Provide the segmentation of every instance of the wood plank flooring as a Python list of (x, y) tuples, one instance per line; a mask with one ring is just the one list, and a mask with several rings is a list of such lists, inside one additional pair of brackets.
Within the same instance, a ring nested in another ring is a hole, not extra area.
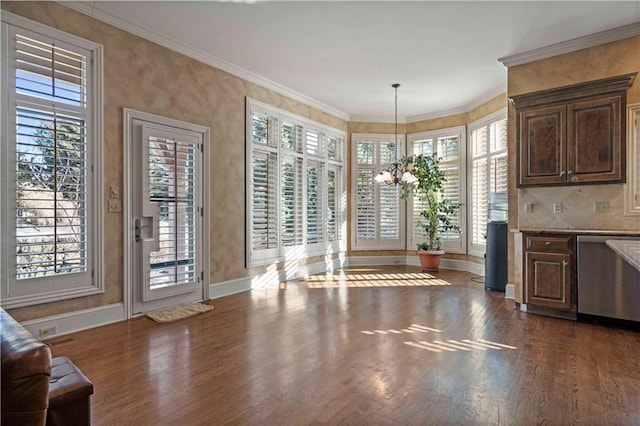
[(485, 292), (482, 285), (471, 281), (473, 274), (445, 270), (429, 276), (412, 267), (351, 268), (334, 276), (321, 275), (211, 301), (214, 311), (170, 324), (158, 324), (144, 317), (69, 335), (71, 342), (52, 344), (53, 356), (68, 355), (93, 382), (92, 417), (93, 425), (187, 425), (262, 424), (266, 425), (377, 424), (640, 424), (640, 333), (521, 313), (501, 293)]

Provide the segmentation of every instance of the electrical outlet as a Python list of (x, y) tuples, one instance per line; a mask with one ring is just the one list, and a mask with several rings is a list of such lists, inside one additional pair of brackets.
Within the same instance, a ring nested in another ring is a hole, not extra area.
[(524, 204), (524, 212), (527, 213), (533, 213), (533, 203), (529, 202)]
[(562, 213), (562, 203), (558, 202), (554, 203), (553, 204), (553, 213), (558, 214), (558, 213)]
[(39, 336), (40, 338), (44, 338), (57, 334), (57, 326), (56, 325), (49, 327), (40, 329), (39, 332)]
[(114, 199), (112, 199), (108, 201), (108, 211), (111, 212), (121, 212), (122, 209), (120, 200)]
[(594, 202), (593, 205), (593, 209), (594, 213), (607, 213), (609, 210), (609, 202)]

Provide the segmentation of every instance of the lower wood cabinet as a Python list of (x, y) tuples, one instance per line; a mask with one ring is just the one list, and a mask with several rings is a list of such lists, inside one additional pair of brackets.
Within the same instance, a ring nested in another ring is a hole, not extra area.
[(524, 234), (525, 272), (525, 294), (528, 311), (563, 317), (575, 318), (576, 309), (575, 250), (575, 236), (553, 236), (537, 234), (528, 235)]

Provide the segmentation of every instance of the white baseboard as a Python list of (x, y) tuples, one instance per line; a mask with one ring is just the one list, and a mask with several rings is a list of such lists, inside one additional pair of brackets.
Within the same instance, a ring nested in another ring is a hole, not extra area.
[(118, 303), (92, 308), (26, 321), (21, 323), (34, 337), (40, 337), (40, 330), (55, 327), (58, 332), (49, 334), (45, 338), (72, 333), (124, 320), (126, 318), (124, 310), (124, 304)]
[(509, 282), (506, 286), (505, 291), (505, 299), (515, 299), (515, 284), (509, 284)]
[[(418, 256), (411, 255), (409, 256), (352, 256), (348, 258), (348, 266), (365, 266), (388, 265), (397, 265), (420, 266), (420, 262)], [(444, 269), (450, 269), (470, 272), (484, 277), (485, 271), (484, 265), (478, 264), (470, 261), (451, 259), (445, 259), (447, 258), (441, 260), (441, 267)]]
[(302, 278), (311, 275), (325, 272), (347, 266), (349, 260), (344, 256), (334, 259), (328, 258), (323, 262), (319, 262), (310, 264), (298, 265), (294, 262), (290, 262), (281, 270), (269, 270), (264, 273), (256, 275), (217, 283), (210, 285), (209, 290), (209, 298), (214, 299), (259, 288), (263, 288), (273, 286), (277, 286), (280, 282)]
[(406, 256), (349, 256), (348, 259), (348, 266), (372, 266), (381, 265), (379, 266), (388, 265), (408, 265), (407, 261), (408, 257)]
[(525, 312), (527, 312), (527, 305), (523, 303), (521, 303), (520, 306), (520, 311)]

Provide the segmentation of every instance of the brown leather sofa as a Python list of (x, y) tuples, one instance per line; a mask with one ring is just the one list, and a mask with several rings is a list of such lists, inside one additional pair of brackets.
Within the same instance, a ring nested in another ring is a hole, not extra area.
[(90, 396), (93, 392), (93, 385), (67, 357), (51, 358), (51, 354), (48, 346), (36, 339), (4, 310), (0, 307), (1, 388), (1, 405), (0, 422), (3, 426), (60, 425), (90, 425)]

